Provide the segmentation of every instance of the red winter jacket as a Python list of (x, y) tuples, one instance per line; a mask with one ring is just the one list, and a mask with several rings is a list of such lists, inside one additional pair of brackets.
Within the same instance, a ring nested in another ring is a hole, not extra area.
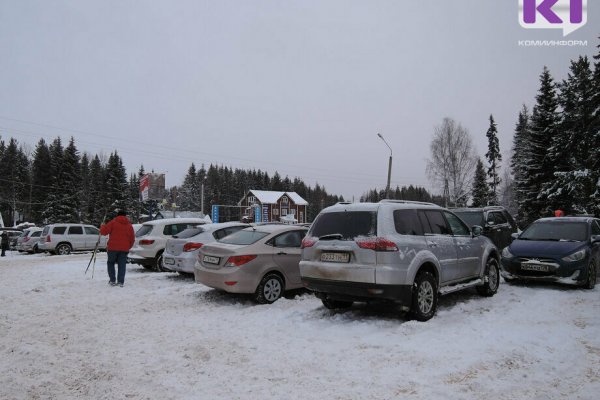
[(118, 216), (106, 224), (101, 226), (100, 231), (102, 235), (110, 235), (107, 245), (107, 250), (116, 251), (129, 251), (135, 241), (135, 236), (133, 228), (129, 220), (126, 216)]

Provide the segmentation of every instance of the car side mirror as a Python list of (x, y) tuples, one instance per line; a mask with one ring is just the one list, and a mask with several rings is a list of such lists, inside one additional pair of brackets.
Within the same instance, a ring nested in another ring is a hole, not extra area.
[(483, 229), (482, 227), (478, 225), (474, 225), (472, 228), (472, 233), (473, 237), (481, 236)]
[(511, 236), (512, 239), (517, 239), (519, 237), (519, 233), (512, 233)]
[(600, 235), (593, 235), (592, 234), (591, 239), (592, 244), (600, 243)]

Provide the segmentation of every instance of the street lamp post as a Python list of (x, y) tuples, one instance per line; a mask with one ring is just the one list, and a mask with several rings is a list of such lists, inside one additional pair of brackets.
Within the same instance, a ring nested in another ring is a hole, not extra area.
[(392, 159), (392, 150), (391, 148), (384, 138), (380, 133), (377, 133), (378, 137), (386, 144), (390, 151), (389, 161), (388, 170), (387, 184), (386, 191), (386, 198), (390, 199), (390, 183), (391, 179)]
[(201, 212), (204, 218), (204, 187), (205, 185), (206, 177), (202, 180), (201, 187)]

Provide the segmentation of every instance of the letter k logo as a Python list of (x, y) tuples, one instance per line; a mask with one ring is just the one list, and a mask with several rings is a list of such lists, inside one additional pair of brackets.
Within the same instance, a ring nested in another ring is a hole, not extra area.
[(585, 25), (587, 21), (587, 0), (520, 0), (520, 9), (519, 22), (522, 27), (528, 29), (561, 29), (564, 37), (569, 34)]

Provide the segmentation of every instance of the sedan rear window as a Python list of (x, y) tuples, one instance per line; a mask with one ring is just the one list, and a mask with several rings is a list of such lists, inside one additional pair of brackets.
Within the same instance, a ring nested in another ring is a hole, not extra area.
[(252, 244), (265, 237), (269, 235), (269, 233), (252, 230), (241, 230), (223, 238), (220, 242), (222, 243), (238, 245), (248, 245)]
[(333, 212), (320, 214), (312, 224), (309, 236), (320, 238), (330, 235), (336, 236), (341, 239), (352, 240), (357, 237), (366, 236), (375, 236), (377, 231), (377, 213), (374, 211), (357, 211), (345, 212)]
[(192, 237), (204, 232), (204, 229), (203, 229), (199, 227), (193, 227), (195, 228), (190, 228), (186, 229), (181, 232), (173, 236), (177, 238), (183, 239)]

